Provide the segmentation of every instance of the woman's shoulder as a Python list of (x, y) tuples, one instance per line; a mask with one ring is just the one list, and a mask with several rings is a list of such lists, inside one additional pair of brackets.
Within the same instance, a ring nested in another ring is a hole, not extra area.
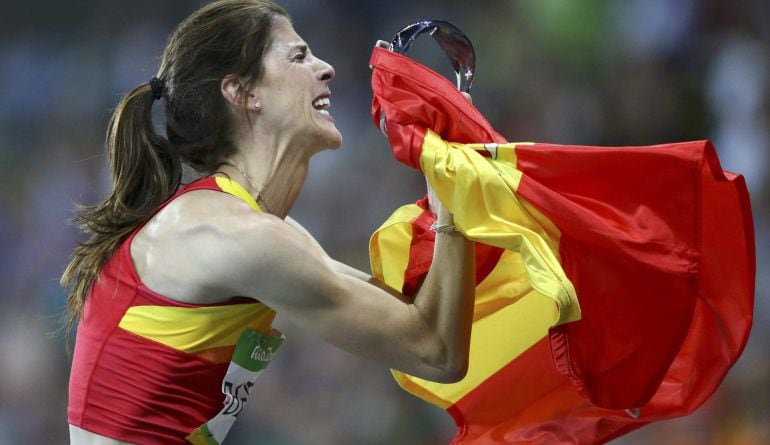
[(255, 211), (237, 197), (212, 190), (197, 190), (179, 196), (158, 212), (136, 235), (130, 247), (131, 257), (139, 277), (148, 288), (170, 298), (191, 303), (212, 303), (208, 300), (213, 294), (228, 297), (224, 289), (219, 289), (219, 269), (240, 259), (245, 248), (254, 253), (262, 248), (260, 240), (273, 240), (279, 219), (273, 216)]
[(171, 237), (190, 236), (200, 233), (202, 229), (209, 228), (215, 232), (219, 229), (229, 228), (223, 235), (241, 227), (252, 227), (266, 221), (279, 219), (266, 213), (256, 211), (240, 198), (230, 194), (215, 190), (201, 189), (182, 194), (169, 203), (162, 209), (147, 223), (152, 233), (167, 235)]

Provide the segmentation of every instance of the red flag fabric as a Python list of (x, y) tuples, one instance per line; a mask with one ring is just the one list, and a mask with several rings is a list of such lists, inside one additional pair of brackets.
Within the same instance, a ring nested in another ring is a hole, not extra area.
[[(722, 171), (711, 143), (700, 141), (642, 147), (603, 147), (508, 143), (446, 79), (409, 59), (377, 47), (372, 54), (373, 121), (385, 127), (396, 159), (423, 171), (465, 235), (487, 247), (477, 252), (477, 265), (484, 268), (478, 281), (469, 376), (457, 385), (439, 385), (394, 372), (403, 388), (448, 410), (458, 424), (457, 444), (570, 443), (601, 443), (652, 421), (691, 413), (712, 394), (745, 347), (752, 320), (755, 264), (753, 230), (748, 194), (742, 176)], [(374, 275), (405, 292), (414, 290), (429, 266), (433, 235), (427, 228), (434, 217), (423, 207), (411, 205), (398, 210), (374, 235), (370, 247)], [(555, 317), (535, 315), (549, 304), (557, 309)], [(507, 345), (531, 338), (515, 348)]]

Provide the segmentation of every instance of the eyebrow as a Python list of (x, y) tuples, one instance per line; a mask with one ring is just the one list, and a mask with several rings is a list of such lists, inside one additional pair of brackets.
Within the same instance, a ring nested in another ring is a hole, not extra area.
[(310, 50), (309, 49), (308, 45), (304, 43), (296, 43), (292, 45), (291, 44), (290, 51), (297, 49), (299, 49), (302, 53), (306, 53)]

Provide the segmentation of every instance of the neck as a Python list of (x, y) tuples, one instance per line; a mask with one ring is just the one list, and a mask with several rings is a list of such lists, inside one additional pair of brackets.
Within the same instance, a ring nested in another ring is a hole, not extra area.
[(265, 144), (254, 145), (247, 150), (239, 149), (237, 153), (225, 160), (218, 170), (242, 186), (253, 196), (263, 210), (283, 219), (288, 215), (298, 197), (307, 175), (308, 170), (309, 156), (302, 156), (302, 151), (288, 145), (275, 144), (271, 149)]

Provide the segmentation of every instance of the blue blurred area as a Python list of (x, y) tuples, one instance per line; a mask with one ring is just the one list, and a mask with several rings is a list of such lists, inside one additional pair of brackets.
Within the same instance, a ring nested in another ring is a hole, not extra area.
[[(370, 121), (369, 54), (375, 39), (388, 39), (403, 26), (424, 17), (446, 19), (461, 27), (475, 43), (478, 63), (473, 102), (507, 139), (589, 145), (639, 145), (707, 138), (715, 142), (724, 168), (746, 175), (752, 197), (757, 245), (757, 288), (754, 332), (741, 359), (709, 403), (689, 417), (652, 425), (614, 442), (618, 444), (770, 444), (770, 180), (770, 3), (762, 0), (721, 1), (717, 0), (538, 0), (424, 1), (284, 0), (298, 30), (316, 53), (336, 67), (331, 110), (345, 138), (342, 149), (317, 156), (294, 214), (334, 257), (368, 271), (367, 237), (399, 205), (416, 200), (425, 191), (422, 176), (393, 161), (385, 140)], [(0, 444), (67, 444), (66, 398), (69, 361), (59, 320), (66, 298), (56, 281), (80, 235), (65, 222), (73, 216), (73, 203), (93, 203), (105, 194), (108, 183), (102, 142), (107, 121), (121, 94), (154, 75), (168, 32), (200, 4), (196, 1), (62, 2), (43, 0), (3, 4), (0, 30), (0, 202)], [(290, 340), (258, 383), (258, 391), (231, 435), (230, 444), (302, 445), (377, 444), (427, 445), (448, 443), (455, 430), (448, 415), (399, 390), (384, 367), (341, 352), (282, 320), (278, 323)], [(426, 45), (419, 53), (426, 63), (451, 75), (437, 49)]]

